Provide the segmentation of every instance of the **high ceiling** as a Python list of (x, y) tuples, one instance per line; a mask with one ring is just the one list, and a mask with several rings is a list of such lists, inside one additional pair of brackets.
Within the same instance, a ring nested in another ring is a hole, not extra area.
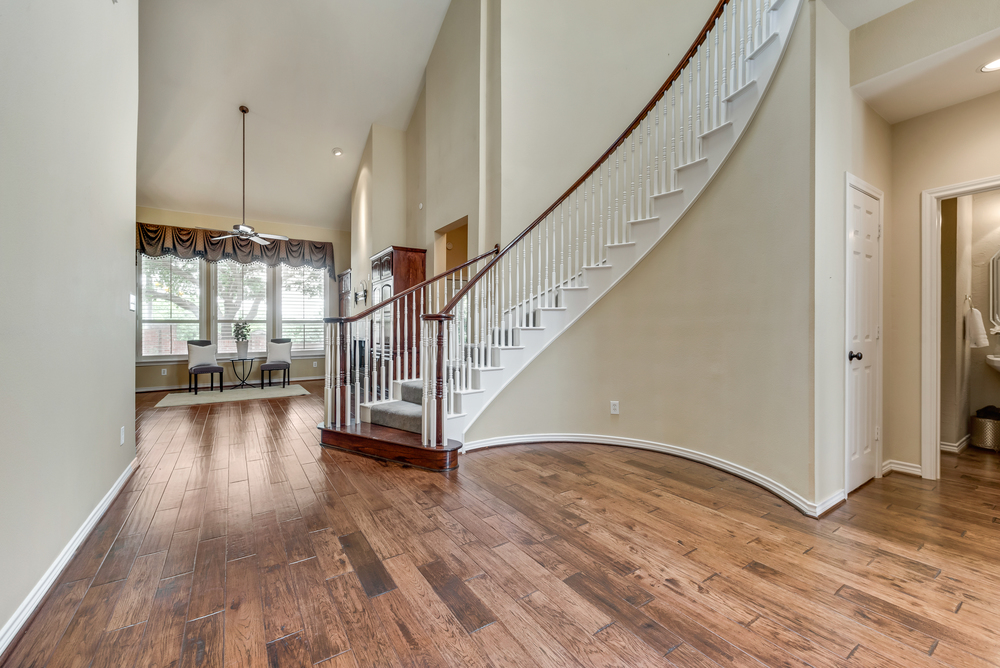
[(826, 4), (833, 14), (850, 30), (869, 22), (902, 6), (907, 4), (913, 0), (826, 0)]
[[(350, 230), (350, 192), (371, 123), (404, 129), (414, 106), (425, 67), (450, 0), (297, 0), (288, 3), (269, 0), (148, 0), (140, 4), (137, 205), (148, 207), (234, 217), (241, 216), (241, 105), (247, 105), (247, 218)], [(334, 146), (344, 149), (340, 158), (331, 154)]]

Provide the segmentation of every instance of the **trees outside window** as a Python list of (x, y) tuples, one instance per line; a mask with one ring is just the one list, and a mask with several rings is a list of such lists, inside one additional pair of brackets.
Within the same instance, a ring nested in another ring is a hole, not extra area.
[(142, 256), (141, 260), (139, 292), (141, 296), (140, 329), (140, 349), (143, 356), (187, 354), (186, 340), (200, 338), (201, 298), (201, 264), (197, 259), (185, 260), (171, 256), (152, 258)]

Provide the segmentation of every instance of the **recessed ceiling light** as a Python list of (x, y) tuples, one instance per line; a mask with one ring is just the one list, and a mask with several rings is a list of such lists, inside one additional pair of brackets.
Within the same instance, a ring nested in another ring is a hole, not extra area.
[(341, 156), (343, 152), (342, 148), (336, 147), (332, 149), (332, 152), (334, 156)]
[(983, 66), (981, 69), (982, 72), (991, 72), (995, 71), (1000, 70), (1000, 59), (997, 59)]

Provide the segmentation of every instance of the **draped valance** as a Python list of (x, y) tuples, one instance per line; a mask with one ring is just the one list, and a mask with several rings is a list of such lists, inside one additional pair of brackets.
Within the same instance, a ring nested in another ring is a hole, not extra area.
[(200, 258), (210, 262), (229, 260), (244, 263), (261, 262), (269, 266), (283, 264), (293, 267), (307, 265), (317, 269), (325, 268), (331, 278), (335, 278), (334, 253), (332, 243), (290, 239), (286, 241), (270, 240), (270, 245), (261, 245), (244, 238), (215, 239), (229, 232), (136, 223), (136, 250), (150, 257), (172, 255), (184, 259)]

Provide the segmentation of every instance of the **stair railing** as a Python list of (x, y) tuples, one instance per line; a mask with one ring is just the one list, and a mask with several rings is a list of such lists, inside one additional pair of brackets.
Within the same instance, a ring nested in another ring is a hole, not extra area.
[(326, 369), (324, 395), (324, 427), (337, 428), (355, 423), (359, 419), (362, 404), (392, 399), (392, 381), (419, 379), (421, 354), (420, 327), (421, 317), (435, 313), (477, 275), (490, 259), (500, 251), (498, 245), (489, 251), (458, 266), (399, 293), (355, 315), (325, 319)]
[(445, 421), (461, 404), (455, 396), (474, 387), (477, 372), (490, 366), (495, 347), (519, 345), (519, 331), (537, 326), (540, 311), (561, 308), (563, 293), (584, 287), (584, 270), (607, 264), (607, 247), (630, 242), (630, 222), (654, 217), (652, 196), (678, 191), (678, 172), (702, 162), (702, 137), (729, 124), (727, 104), (751, 84), (752, 55), (775, 35), (771, 12), (784, 0), (752, 0), (720, 0), (701, 32), (667, 80), (624, 132), (574, 184), (517, 236), (454, 295), (440, 311), (423, 317), (424, 446), (441, 447), (445, 444)]

